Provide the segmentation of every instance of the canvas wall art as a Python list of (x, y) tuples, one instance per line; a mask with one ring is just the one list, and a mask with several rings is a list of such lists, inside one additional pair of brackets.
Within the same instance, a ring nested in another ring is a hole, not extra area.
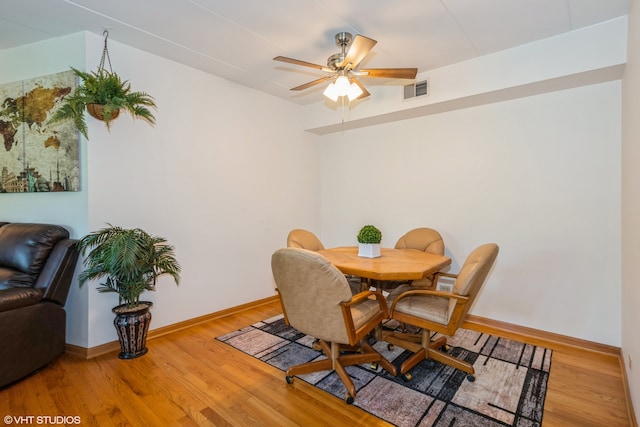
[(0, 193), (68, 192), (80, 190), (79, 171), (79, 134), (72, 121), (47, 126), (47, 120), (62, 103), (63, 97), (72, 93), (77, 85), (77, 79), (73, 72), (67, 71), (36, 78), (15, 82), (0, 84)]

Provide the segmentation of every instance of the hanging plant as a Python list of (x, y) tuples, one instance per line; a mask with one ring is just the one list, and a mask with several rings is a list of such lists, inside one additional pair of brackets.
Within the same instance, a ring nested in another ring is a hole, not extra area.
[[(110, 122), (118, 116), (121, 110), (125, 110), (134, 118), (144, 119), (155, 125), (155, 118), (149, 107), (156, 108), (153, 97), (144, 92), (133, 92), (129, 82), (120, 78), (118, 74), (114, 73), (111, 68), (111, 64), (107, 48), (108, 31), (105, 30), (104, 48), (101, 61), (97, 71), (83, 72), (71, 66), (71, 70), (82, 80), (71, 95), (65, 97), (63, 105), (54, 113), (48, 121), (49, 124), (72, 119), (79, 131), (88, 139), (87, 125), (84, 114), (85, 110), (94, 117), (105, 122), (106, 126), (110, 129)], [(108, 61), (109, 70), (104, 69), (105, 61)]]

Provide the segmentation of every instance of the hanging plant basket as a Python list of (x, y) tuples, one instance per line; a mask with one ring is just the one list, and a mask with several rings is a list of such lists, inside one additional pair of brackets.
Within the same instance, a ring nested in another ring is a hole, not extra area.
[[(84, 72), (72, 67), (72, 71), (82, 80), (71, 95), (65, 97), (63, 105), (50, 117), (47, 123), (49, 124), (72, 119), (79, 131), (88, 139), (88, 131), (85, 116), (85, 110), (93, 117), (104, 122), (109, 129), (111, 120), (119, 116), (121, 110), (128, 112), (132, 117), (143, 119), (155, 125), (155, 118), (149, 108), (157, 108), (153, 97), (144, 92), (133, 92), (129, 82), (120, 78), (118, 74), (113, 72), (107, 46), (108, 31), (104, 31), (104, 47), (100, 63), (97, 70), (92, 72)], [(108, 64), (108, 71), (104, 66)]]
[[(105, 121), (105, 116), (104, 118), (103, 111), (104, 107), (99, 104), (92, 103), (86, 105), (87, 112), (93, 117), (101, 121)], [(119, 109), (112, 111), (111, 115), (110, 120), (114, 120), (118, 117), (120, 113)]]

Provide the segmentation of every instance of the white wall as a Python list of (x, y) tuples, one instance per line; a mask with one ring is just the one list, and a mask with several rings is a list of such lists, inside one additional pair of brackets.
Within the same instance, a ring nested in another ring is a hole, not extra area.
[(640, 325), (640, 289), (636, 272), (640, 253), (640, 169), (637, 165), (640, 161), (640, 125), (638, 118), (640, 110), (640, 3), (636, 0), (632, 0), (629, 19), (628, 60), (623, 80), (622, 125), (622, 270), (622, 350), (625, 361), (632, 399), (636, 414), (640, 409), (640, 338), (638, 334), (638, 325)]
[[(301, 114), (299, 107), (273, 97), (115, 42), (110, 42), (109, 49), (114, 70), (135, 84), (134, 89), (152, 93), (158, 106), (156, 127), (126, 116), (117, 119), (109, 133), (101, 123), (90, 119), (88, 156), (90, 229), (100, 228), (107, 222), (126, 227), (142, 227), (151, 233), (166, 237), (176, 248), (176, 254), (183, 268), (181, 285), (177, 287), (168, 279), (159, 284), (160, 291), (147, 295), (154, 303), (152, 328), (160, 327), (273, 295), (270, 256), (274, 250), (285, 245), (287, 232), (297, 224), (319, 228), (319, 175), (317, 138), (301, 131), (296, 126)], [(115, 339), (109, 308), (117, 302), (103, 294), (91, 293), (89, 347)], [(98, 63), (102, 38), (88, 36), (88, 63)]]
[(423, 226), (435, 228), (443, 234), (447, 254), (453, 258), (452, 271), (457, 271), (468, 253), (480, 244), (493, 241), (502, 247), (496, 266), (472, 312), (477, 315), (608, 344), (620, 345), (620, 82), (611, 82), (366, 128), (322, 137), (322, 155), (323, 241), (327, 246), (355, 244), (355, 235), (362, 224), (373, 223), (383, 231), (383, 246), (392, 247), (400, 236), (411, 228)]
[[(36, 194), (2, 195), (0, 199), (0, 217), (5, 220), (28, 220), (60, 223), (71, 228), (76, 238), (109, 222), (124, 227), (142, 227), (151, 233), (165, 237), (173, 244), (183, 268), (181, 285), (177, 287), (167, 280), (160, 283), (158, 292), (146, 295), (154, 303), (152, 329), (274, 295), (270, 266), (270, 253), (285, 245), (287, 232), (296, 226), (320, 230), (319, 153), (316, 137), (300, 130), (297, 125), (301, 118), (301, 107), (109, 40), (109, 49), (114, 71), (132, 82), (134, 90), (146, 91), (154, 96), (158, 106), (156, 127), (124, 115), (114, 121), (110, 133), (101, 122), (88, 117), (90, 141), (82, 141), (83, 191), (72, 194)], [(11, 73), (1, 70), (3, 80), (10, 81), (67, 70), (69, 65), (93, 70), (99, 63), (103, 42), (102, 37), (87, 33), (49, 41), (1, 53), (0, 61)], [(67, 342), (88, 348), (116, 340), (110, 308), (117, 304), (117, 295), (96, 293), (91, 284), (80, 289), (74, 284), (67, 303), (68, 321)], [(48, 59), (47, 52), (65, 53)]]

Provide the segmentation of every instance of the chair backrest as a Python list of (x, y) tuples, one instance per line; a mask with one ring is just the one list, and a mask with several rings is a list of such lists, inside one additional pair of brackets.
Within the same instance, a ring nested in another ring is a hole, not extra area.
[(325, 341), (346, 344), (349, 340), (342, 310), (340, 303), (351, 300), (352, 294), (345, 276), (325, 258), (310, 250), (295, 248), (283, 248), (276, 251), (272, 256), (271, 265), (274, 278), (280, 297), (285, 315), (289, 324), (299, 331)]
[(325, 249), (323, 245), (316, 235), (309, 231), (302, 229), (293, 229), (289, 234), (287, 238), (287, 247), (293, 248), (297, 248), (306, 249), (314, 251), (323, 250)]
[(417, 228), (412, 230), (411, 230), (401, 237), (397, 242), (395, 246), (396, 249), (415, 249), (434, 254), (443, 255), (444, 253), (444, 242), (439, 232), (430, 228)]
[[(469, 254), (461, 268), (453, 285), (452, 293), (467, 296), (469, 300), (461, 314), (460, 319), (464, 318), (484, 283), (491, 268), (496, 260), (499, 248), (495, 243), (488, 243), (478, 247)], [(450, 300), (450, 316), (455, 306), (455, 300)]]

